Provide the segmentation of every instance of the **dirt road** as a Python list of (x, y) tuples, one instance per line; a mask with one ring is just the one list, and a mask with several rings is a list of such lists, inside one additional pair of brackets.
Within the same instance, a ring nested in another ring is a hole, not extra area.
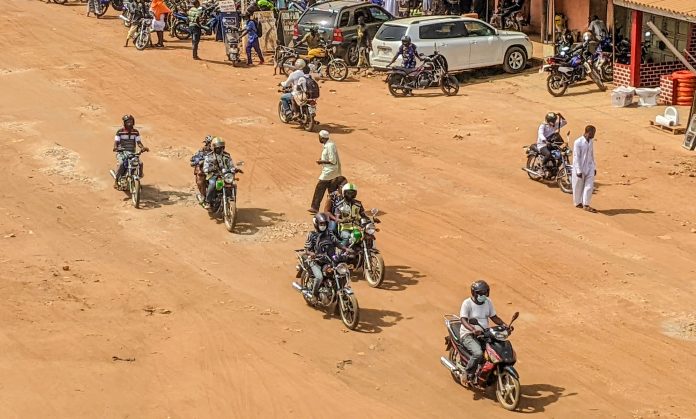
[[(487, 278), (501, 318), (522, 312), (513, 336), (523, 387), (522, 412), (557, 418), (695, 418), (696, 328), (696, 208), (693, 204), (696, 163), (674, 138), (644, 128), (656, 110), (609, 108), (609, 96), (581, 86), (562, 99), (550, 99), (538, 74), (470, 80), (453, 99), (432, 92), (401, 100), (393, 99), (378, 78), (323, 84), (318, 118), (337, 142), (346, 176), (357, 184), (361, 201), (384, 212), (378, 243), (389, 268), (384, 289), (370, 289), (362, 279), (354, 284), (362, 310), (360, 331), (347, 332), (340, 321), (308, 308), (290, 285), (294, 272), (293, 249), (301, 247), (310, 219), (306, 212), (319, 168), (314, 163), (321, 151), (316, 137), (276, 121), (277, 92), (271, 66), (234, 69), (225, 63), (222, 44), (204, 41), (199, 62), (190, 60), (190, 44), (171, 40), (163, 51), (122, 48), (124, 29), (111, 10), (107, 19), (84, 18), (84, 6), (59, 6), (36, 0), (5, 0), (0, 40), (0, 140), (4, 179), (0, 186), (0, 353), (0, 417), (485, 417), (512, 417), (489, 398), (482, 398), (454, 384), (437, 360), (443, 353), (443, 314), (457, 312), (472, 279)], [(538, 122), (549, 109), (563, 112), (575, 137), (589, 121), (597, 126), (598, 189), (594, 199), (599, 215), (574, 210), (569, 195), (529, 180), (521, 170), (524, 144), (532, 143)], [(196, 205), (188, 158), (208, 132), (224, 137), (234, 158), (247, 161), (240, 183), (240, 227), (231, 235)], [(123, 113), (132, 113), (151, 152), (145, 156), (144, 209), (136, 210), (110, 186), (111, 141)]]

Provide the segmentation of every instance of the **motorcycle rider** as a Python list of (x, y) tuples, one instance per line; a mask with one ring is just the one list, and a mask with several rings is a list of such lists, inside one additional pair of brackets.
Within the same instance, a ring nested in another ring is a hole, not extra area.
[(408, 36), (403, 36), (401, 39), (402, 45), (398, 49), (396, 54), (391, 61), (386, 67), (390, 67), (396, 60), (400, 55), (402, 58), (402, 65), (404, 68), (411, 69), (415, 68), (416, 64), (416, 58), (422, 59), (422, 55), (418, 53), (415, 44), (411, 43), (411, 38)]
[(242, 171), (235, 168), (234, 163), (229, 153), (225, 151), (225, 143), (223, 139), (219, 137), (213, 137), (211, 143), (212, 151), (206, 154), (203, 166), (203, 170), (208, 181), (208, 185), (205, 202), (203, 204), (203, 208), (210, 209), (216, 194), (216, 181), (219, 174), (226, 168), (232, 170), (233, 173)]
[(323, 49), (321, 43), (322, 39), (318, 32), (318, 28), (316, 25), (312, 25), (309, 30), (309, 32), (305, 34), (301, 40), (296, 44), (296, 48), (303, 45), (306, 45), (308, 50), (307, 55), (311, 57), (319, 55)]
[(281, 96), (281, 100), (286, 117), (292, 117), (295, 112), (296, 114), (296, 108), (293, 99), (293, 93), (300, 88), (299, 84), (305, 82), (305, 67), (307, 67), (306, 62), (302, 59), (297, 59), (294, 64), (295, 70), (289, 75), (287, 80), (279, 84), (282, 88), (292, 87), (292, 92), (285, 93)]
[[(134, 128), (135, 120), (132, 115), (128, 114), (122, 117), (123, 128), (119, 129), (115, 135), (113, 150), (116, 154), (116, 158), (118, 163), (114, 184), (115, 189), (119, 189), (119, 178), (124, 175), (127, 168), (128, 155), (136, 152), (136, 145), (143, 153), (150, 150), (143, 144), (138, 130)], [(139, 170), (141, 178), (143, 176), (143, 167), (141, 161)]]
[(348, 244), (353, 232), (360, 224), (361, 218), (368, 218), (361, 202), (356, 199), (358, 190), (355, 184), (348, 183), (341, 187), (343, 198), (336, 206), (334, 212), (338, 225), (339, 236), (344, 244)]
[[(498, 317), (494, 307), (492, 301), (489, 297), (490, 293), (490, 286), (483, 280), (477, 280), (470, 285), (471, 297), (465, 299), (461, 306), (460, 315), (461, 323), (460, 336), (460, 340), (463, 346), (471, 356), (466, 367), (467, 381), (469, 385), (475, 384), (475, 376), (477, 369), (483, 358), (483, 348), (477, 337), (483, 333), (483, 329), (488, 327), (488, 322), (490, 318), (496, 325), (508, 327), (503, 320)], [(473, 318), (477, 319), (479, 326), (472, 325), (468, 320)]]
[(553, 139), (560, 135), (559, 133), (561, 128), (565, 126), (567, 122), (560, 112), (548, 112), (545, 118), (545, 122), (540, 125), (538, 129), (537, 144), (538, 152), (543, 156), (542, 167), (544, 178), (548, 176), (547, 164), (551, 157), (551, 150), (555, 147), (553, 144)]
[(194, 168), (194, 174), (199, 192), (201, 202), (206, 195), (206, 176), (203, 170), (204, 159), (207, 154), (212, 151), (211, 144), (213, 136), (207, 135), (203, 142), (204, 146), (193, 155), (190, 160), (191, 164)]
[(308, 254), (309, 258), (309, 266), (312, 272), (314, 279), (312, 290), (304, 290), (305, 295), (311, 295), (315, 299), (320, 285), (323, 280), (323, 265), (317, 261), (317, 256), (326, 255), (330, 257), (334, 256), (336, 247), (346, 251), (348, 250), (339, 240), (333, 232), (328, 229), (328, 220), (325, 214), (319, 213), (314, 215), (313, 219), (314, 231), (309, 232), (305, 244), (305, 250)]
[(328, 187), (329, 193), (324, 206), (324, 212), (327, 216), (329, 220), (329, 229), (337, 235), (337, 218), (334, 213), (339, 203), (343, 200), (342, 189), (348, 182), (346, 178), (342, 176), (340, 176), (333, 180), (331, 186)]

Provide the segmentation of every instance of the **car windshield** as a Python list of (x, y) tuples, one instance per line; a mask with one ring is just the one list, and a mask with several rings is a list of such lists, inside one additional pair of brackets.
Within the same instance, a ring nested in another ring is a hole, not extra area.
[(335, 21), (336, 13), (332, 11), (321, 10), (315, 9), (310, 9), (300, 19), (299, 23), (303, 25), (318, 25), (323, 27), (332, 26)]
[(406, 32), (407, 28), (403, 26), (395, 25), (384, 24), (380, 28), (375, 37), (376, 39), (386, 41), (400, 40), (404, 36)]

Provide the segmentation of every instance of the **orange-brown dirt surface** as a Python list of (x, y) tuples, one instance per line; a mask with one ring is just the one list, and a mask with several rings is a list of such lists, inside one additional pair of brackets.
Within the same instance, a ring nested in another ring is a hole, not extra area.
[[(414, 98), (392, 99), (379, 77), (323, 83), (318, 118), (338, 144), (345, 175), (359, 186), (362, 202), (383, 211), (378, 243), (388, 267), (383, 289), (369, 288), (358, 272), (354, 286), (362, 310), (359, 330), (347, 332), (340, 319), (309, 308), (290, 284), (294, 277), (294, 249), (301, 247), (311, 220), (306, 211), (319, 170), (315, 162), (322, 150), (315, 135), (277, 121), (277, 77), (271, 67), (234, 68), (225, 62), (223, 44), (203, 41), (200, 62), (190, 60), (190, 42), (170, 40), (164, 50), (123, 48), (124, 28), (112, 9), (104, 19), (86, 18), (84, 4), (61, 6), (36, 0), (4, 0), (0, 42), (0, 156), (3, 176), (0, 191), (0, 418), (150, 417), (154, 418), (255, 417), (473, 417), (507, 418), (524, 413), (557, 418), (696, 418), (696, 261), (695, 160), (680, 144), (681, 139), (647, 127), (648, 120), (663, 109), (611, 109), (609, 95), (588, 84), (576, 87), (560, 100), (547, 95), (543, 77), (533, 70), (521, 75), (469, 79), (456, 97), (443, 97), (438, 90), (420, 91)], [(523, 395), (518, 413), (505, 412), (491, 396), (472, 392), (454, 383), (438, 359), (445, 354), (443, 314), (457, 313), (472, 279), (487, 278), (500, 316), (507, 321), (515, 310), (521, 313), (511, 340), (516, 348)], [(574, 208), (570, 196), (525, 176), (523, 146), (534, 141), (538, 124), (548, 110), (563, 112), (575, 139), (587, 122), (597, 125), (597, 188), (593, 204), (600, 212), (594, 215)], [(197, 206), (189, 158), (208, 132), (224, 137), (234, 158), (246, 162), (239, 184), (239, 225), (232, 235)], [(112, 139), (124, 113), (133, 113), (147, 146), (142, 209), (135, 209), (123, 193), (111, 189)]]

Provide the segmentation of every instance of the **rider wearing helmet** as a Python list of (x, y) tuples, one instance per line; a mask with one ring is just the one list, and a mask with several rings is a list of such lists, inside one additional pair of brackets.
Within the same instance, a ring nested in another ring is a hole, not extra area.
[[(496, 325), (507, 327), (503, 321), (498, 317), (490, 297), (490, 287), (484, 280), (477, 280), (470, 285), (471, 297), (465, 299), (461, 307), (460, 314), (461, 321), (460, 338), (461, 344), (471, 356), (466, 367), (467, 380), (470, 385), (474, 383), (475, 376), (477, 369), (483, 358), (483, 351), (481, 343), (475, 338), (481, 335), (484, 328), (488, 328), (489, 319), (493, 321)], [(479, 324), (475, 326), (468, 322), (472, 317), (476, 319)]]
[(203, 204), (204, 208), (209, 209), (215, 198), (216, 190), (216, 183), (217, 177), (221, 175), (223, 169), (230, 169), (234, 173), (242, 171), (235, 168), (234, 163), (229, 153), (225, 151), (225, 143), (223, 139), (219, 137), (213, 137), (211, 142), (212, 150), (205, 157), (203, 166), (203, 170), (208, 181), (208, 185), (205, 202)]
[(295, 70), (289, 75), (287, 80), (279, 84), (284, 88), (292, 87), (292, 92), (284, 93), (281, 97), (281, 101), (283, 105), (283, 109), (287, 117), (289, 117), (296, 112), (294, 101), (292, 100), (293, 96), (293, 92), (298, 91), (298, 89), (302, 89), (306, 82), (304, 69), (307, 66), (305, 60), (301, 59), (297, 59), (294, 64)]
[(334, 213), (338, 223), (339, 236), (343, 243), (348, 243), (352, 236), (352, 232), (360, 227), (360, 220), (367, 217), (362, 203), (356, 199), (358, 190), (355, 184), (347, 183), (342, 188), (343, 200), (336, 205)]
[(208, 153), (212, 151), (211, 144), (213, 136), (207, 135), (203, 142), (204, 146), (195, 153), (190, 159), (191, 165), (194, 169), (194, 173), (201, 200), (206, 194), (206, 177), (203, 168), (205, 157)]
[[(340, 242), (333, 232), (328, 227), (328, 219), (324, 213), (319, 213), (314, 215), (313, 219), (314, 231), (309, 232), (305, 244), (305, 250), (310, 258), (309, 264), (314, 280), (311, 295), (315, 297), (320, 285), (323, 280), (323, 274), (322, 270), (323, 266), (326, 262), (321, 256), (325, 255), (332, 257), (335, 253), (335, 247), (347, 250)], [(310, 290), (304, 290), (305, 294), (309, 294)]]
[(543, 155), (542, 166), (545, 178), (548, 171), (546, 166), (551, 157), (551, 150), (555, 147), (553, 144), (553, 139), (558, 137), (560, 129), (568, 123), (560, 113), (548, 112), (545, 118), (545, 123), (541, 124), (538, 129), (537, 145), (538, 152)]
[(396, 60), (400, 55), (402, 58), (403, 67), (409, 69), (415, 68), (416, 64), (416, 58), (421, 59), (421, 55), (417, 51), (416, 45), (411, 42), (411, 38), (408, 36), (403, 36), (401, 39), (402, 44), (397, 51), (391, 62), (387, 66), (387, 67), (391, 66)]
[[(127, 156), (136, 152), (136, 145), (143, 153), (150, 150), (143, 144), (138, 130), (134, 128), (135, 120), (132, 115), (128, 114), (122, 117), (123, 127), (117, 131), (114, 140), (113, 150), (116, 154), (118, 164), (114, 184), (114, 188), (118, 189), (119, 181), (120, 177), (124, 174), (126, 170)], [(140, 177), (143, 177), (142, 163), (141, 161), (140, 173)]]

